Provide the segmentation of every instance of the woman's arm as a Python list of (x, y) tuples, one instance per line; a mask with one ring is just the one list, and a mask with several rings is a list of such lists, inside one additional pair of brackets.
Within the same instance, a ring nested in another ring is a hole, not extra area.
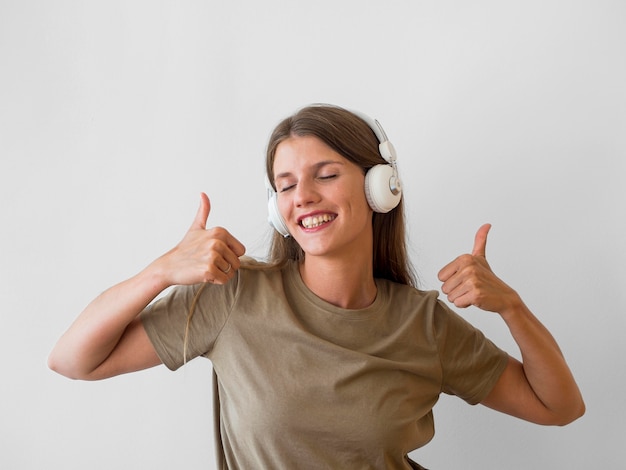
[(540, 424), (566, 425), (584, 414), (585, 407), (581, 394), (570, 370), (556, 342), (550, 333), (525, 305), (517, 293), (494, 274), (486, 260), (486, 243), (490, 225), (484, 225), (477, 232), (472, 255), (462, 255), (442, 269), (438, 278), (443, 282), (442, 291), (455, 306), (464, 308), (473, 305), (485, 310), (499, 313), (506, 323), (521, 352), (522, 363), (510, 357), (508, 365), (494, 388), (482, 403), (491, 408)]
[(244, 246), (223, 228), (205, 229), (210, 209), (209, 198), (203, 193), (201, 197), (201, 203), (193, 223), (183, 240), (173, 249), (153, 262), (139, 274), (105, 291), (90, 303), (58, 341), (48, 359), (49, 368), (70, 378), (88, 380), (100, 379), (151, 367), (161, 362), (157, 356), (138, 316), (155, 297), (169, 286), (207, 282), (223, 284), (230, 280), (240, 265), (239, 258), (245, 251)]

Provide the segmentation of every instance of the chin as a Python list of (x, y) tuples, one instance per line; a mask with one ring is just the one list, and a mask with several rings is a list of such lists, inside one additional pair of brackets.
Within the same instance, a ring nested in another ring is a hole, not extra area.
[(310, 256), (322, 256), (330, 254), (331, 250), (327, 247), (318, 245), (314, 245), (310, 243), (306, 244), (300, 244), (300, 246), (305, 254), (305, 255)]

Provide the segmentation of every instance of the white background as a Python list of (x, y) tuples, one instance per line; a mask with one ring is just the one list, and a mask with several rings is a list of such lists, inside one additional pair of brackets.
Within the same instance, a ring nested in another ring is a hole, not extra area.
[[(46, 357), (58, 337), (94, 295), (134, 273), (179, 241), (191, 222), (203, 190), (214, 203), (209, 224), (225, 226), (247, 246), (249, 254), (263, 256), (268, 233), (263, 175), (264, 145), (275, 123), (301, 106), (313, 102), (328, 102), (358, 109), (378, 118), (397, 148), (409, 214), (411, 250), (424, 289), (437, 289), (436, 272), (454, 257), (471, 249), (475, 230), (485, 221), (493, 224), (486, 253), (494, 270), (517, 290), (558, 339), (582, 389), (588, 409), (584, 418), (562, 429), (536, 426), (445, 396), (435, 408), (437, 436), (413, 457), (432, 469), (618, 469), (625, 460), (623, 425), (625, 418), (625, 273), (626, 5), (619, 0), (541, 1), (291, 1), (0, 1), (0, 367), (0, 467), (4, 469), (213, 468), (209, 361), (197, 360), (174, 374), (162, 367), (97, 383), (72, 382), (47, 370)], [(461, 313), (512, 354), (518, 353), (499, 317), (470, 308)]]

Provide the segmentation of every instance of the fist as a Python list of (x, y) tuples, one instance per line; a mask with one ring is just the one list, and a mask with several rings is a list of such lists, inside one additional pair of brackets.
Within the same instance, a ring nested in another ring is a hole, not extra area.
[(495, 312), (502, 312), (513, 305), (518, 299), (516, 292), (494, 274), (489, 265), (486, 258), (486, 246), (487, 238), (491, 225), (485, 224), (479, 228), (475, 236), (474, 244), (471, 254), (465, 254), (458, 257), (442, 269), (437, 276), (442, 283), (442, 291), (451, 303), (460, 308), (465, 308), (473, 305), (484, 310)]

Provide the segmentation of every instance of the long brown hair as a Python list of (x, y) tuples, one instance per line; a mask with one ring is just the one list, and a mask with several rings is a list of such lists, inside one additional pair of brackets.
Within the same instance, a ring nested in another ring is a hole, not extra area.
[[(266, 154), (266, 172), (271, 183), (275, 190), (273, 169), (275, 153), (279, 144), (288, 138), (294, 136), (315, 136), (341, 155), (362, 168), (364, 173), (375, 165), (387, 163), (379, 153), (377, 137), (367, 123), (353, 113), (340, 107), (328, 105), (314, 105), (303, 108), (277, 125), (270, 137)], [(413, 267), (408, 257), (407, 248), (403, 200), (399, 205), (388, 213), (374, 213), (372, 222), (373, 230), (373, 262), (374, 276), (415, 287), (417, 283)], [(271, 243), (268, 261), (272, 264), (282, 264), (289, 260), (304, 260), (304, 252), (293, 237), (284, 238), (275, 231)]]

